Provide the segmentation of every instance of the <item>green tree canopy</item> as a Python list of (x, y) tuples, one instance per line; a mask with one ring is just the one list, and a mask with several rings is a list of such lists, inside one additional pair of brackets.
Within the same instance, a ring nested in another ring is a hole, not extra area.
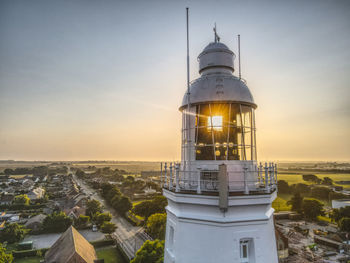
[(69, 217), (64, 214), (66, 213), (60, 212), (58, 213), (53, 213), (49, 215), (44, 219), (43, 224), (43, 230), (48, 233), (53, 233), (64, 232), (72, 223), (72, 219)]
[(164, 213), (157, 213), (152, 215), (148, 218), (146, 226), (147, 226), (147, 232), (155, 239), (157, 239), (164, 240), (165, 238), (166, 223), (167, 215)]
[(164, 259), (164, 241), (161, 241), (157, 239), (153, 241), (147, 240), (137, 252), (135, 257), (134, 259), (129, 262), (131, 263), (162, 263)]
[(74, 226), (77, 228), (82, 228), (87, 226), (87, 225), (90, 221), (90, 217), (88, 216), (80, 215), (74, 222)]
[(93, 199), (88, 201), (86, 205), (86, 210), (85, 214), (88, 216), (93, 217), (94, 214), (98, 212), (102, 212), (103, 211), (101, 203), (97, 200)]
[(113, 207), (117, 210), (120, 215), (123, 215), (132, 208), (132, 204), (129, 198), (128, 197), (123, 195), (118, 200), (118, 201), (113, 202)]
[(107, 212), (105, 213), (103, 213), (97, 212), (94, 216), (93, 218), (95, 222), (98, 226), (100, 226), (105, 222), (107, 222), (111, 220), (112, 218), (111, 214)]
[(142, 202), (138, 204), (133, 208), (133, 212), (138, 215), (143, 217), (147, 220), (150, 215), (157, 213), (165, 213), (165, 207), (167, 204), (167, 199), (163, 196), (158, 196), (151, 200), (147, 200)]
[(327, 185), (333, 185), (333, 180), (329, 177), (324, 177), (322, 181), (322, 184)]
[(300, 213), (302, 212), (302, 206), (303, 198), (300, 194), (299, 192), (296, 192), (293, 196), (287, 203), (287, 204), (292, 206), (291, 210)]
[(278, 188), (278, 192), (281, 193), (286, 194), (290, 193), (291, 190), (288, 184), (289, 183), (284, 180), (278, 180), (278, 184), (277, 182)]
[(302, 211), (306, 219), (312, 220), (316, 220), (318, 215), (324, 215), (323, 204), (319, 201), (315, 199), (304, 199), (302, 203)]
[(103, 222), (103, 224), (101, 226), (101, 231), (104, 233), (110, 234), (114, 232), (117, 227), (114, 223), (110, 222)]
[(16, 223), (10, 223), (12, 224), (6, 223), (5, 227), (1, 232), (0, 238), (0, 242), (4, 242), (7, 241), (8, 243), (12, 243), (21, 241), (24, 237), (27, 231), (24, 227)]
[(30, 201), (30, 198), (25, 194), (20, 194), (22, 195), (18, 195), (14, 197), (13, 204), (18, 205), (29, 205)]
[(350, 232), (350, 218), (348, 217), (342, 217), (344, 218), (340, 219), (339, 224), (338, 224), (341, 231)]
[(0, 263), (12, 263), (13, 259), (13, 257), (11, 253), (6, 253), (6, 250), (0, 242)]

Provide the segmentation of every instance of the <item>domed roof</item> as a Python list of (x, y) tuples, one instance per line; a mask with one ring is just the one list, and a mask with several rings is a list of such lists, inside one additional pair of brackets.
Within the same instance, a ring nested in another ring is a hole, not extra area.
[(235, 71), (234, 70), (234, 65), (233, 61), (235, 56), (233, 52), (224, 44), (220, 42), (213, 42), (208, 45), (203, 50), (198, 57), (199, 63), (199, 73), (205, 73), (208, 69), (223, 68), (227, 69), (231, 72)]
[[(248, 104), (256, 108), (257, 106), (255, 103), (252, 95), (246, 84), (241, 80), (233, 75), (221, 74), (212, 74), (208, 75), (205, 75), (199, 78), (190, 85), (190, 105), (199, 104), (213, 102), (238, 102)], [(180, 110), (187, 106), (187, 93), (185, 93)]]

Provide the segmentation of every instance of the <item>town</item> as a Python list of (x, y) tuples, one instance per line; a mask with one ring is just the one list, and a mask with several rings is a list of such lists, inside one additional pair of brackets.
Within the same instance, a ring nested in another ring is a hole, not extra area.
[[(38, 262), (43, 259), (49, 260), (49, 257), (59, 257), (56, 251), (66, 251), (61, 247), (57, 248), (56, 242), (77, 231), (83, 237), (78, 239), (86, 249), (90, 249), (106, 262), (130, 262), (144, 244), (155, 247), (165, 239), (165, 225), (166, 219), (165, 208), (167, 201), (162, 195), (162, 175), (159, 163), (117, 162), (96, 162), (28, 163), (1, 161), (0, 182), (1, 195), (0, 238), (6, 253), (12, 252), (15, 262)], [(347, 262), (350, 258), (348, 233), (350, 229), (350, 199), (347, 181), (350, 164), (346, 163), (313, 163), (312, 167), (319, 167), (315, 176), (309, 172), (310, 166), (304, 163), (281, 163), (278, 175), (278, 196), (273, 205), (276, 212), (274, 217), (279, 261), (284, 262)], [(68, 241), (59, 246), (71, 246)], [(332, 174), (327, 170), (332, 166)]]

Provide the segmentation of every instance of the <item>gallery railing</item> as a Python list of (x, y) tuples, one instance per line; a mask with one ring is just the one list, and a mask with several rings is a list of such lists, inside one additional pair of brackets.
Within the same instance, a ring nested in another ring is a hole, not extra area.
[[(217, 170), (204, 170), (198, 169), (194, 171), (182, 170), (179, 163), (161, 163), (161, 184), (163, 188), (176, 192), (187, 191), (195, 191), (199, 194), (203, 192), (218, 192), (219, 188), (219, 182), (217, 178), (219, 171)], [(265, 163), (264, 165), (261, 163), (258, 165), (247, 167), (243, 167), (242, 171), (227, 171), (228, 192), (244, 192), (244, 194), (248, 194), (251, 192), (260, 192), (269, 193), (277, 189), (277, 165), (273, 163)], [(236, 178), (243, 178), (238, 181)]]

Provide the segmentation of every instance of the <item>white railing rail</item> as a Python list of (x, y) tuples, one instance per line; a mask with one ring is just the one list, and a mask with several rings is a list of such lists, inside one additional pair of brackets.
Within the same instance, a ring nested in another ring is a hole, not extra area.
[[(198, 169), (190, 171), (186, 170), (181, 170), (179, 163), (173, 163), (161, 163), (161, 176), (160, 181), (163, 188), (176, 192), (187, 191), (194, 191), (199, 194), (203, 192), (219, 192), (218, 170), (204, 170)], [(228, 189), (229, 192), (244, 192), (244, 194), (248, 194), (252, 192), (262, 192), (269, 193), (277, 189), (277, 165), (273, 163), (265, 163), (264, 166), (261, 162), (259, 165), (247, 166), (243, 167), (242, 171), (227, 171)], [(205, 178), (209, 176), (210, 178)]]

